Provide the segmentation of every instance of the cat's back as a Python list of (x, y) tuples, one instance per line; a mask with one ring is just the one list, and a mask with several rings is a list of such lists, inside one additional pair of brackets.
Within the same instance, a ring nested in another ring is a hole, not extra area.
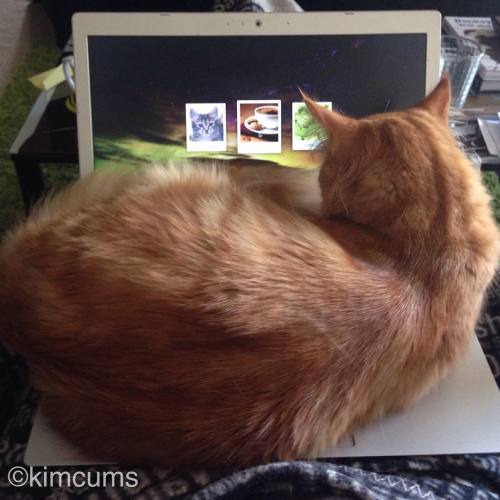
[(59, 329), (64, 336), (84, 327), (98, 331), (105, 324), (131, 332), (135, 323), (139, 332), (146, 321), (151, 331), (165, 324), (165, 320), (211, 322), (225, 322), (236, 328), (260, 329), (268, 324), (286, 322), (283, 311), (296, 311), (297, 318), (317, 318), (329, 289), (334, 296), (358, 285), (362, 273), (357, 273), (351, 257), (325, 233), (302, 217), (281, 208), (270, 201), (240, 189), (223, 170), (157, 167), (140, 174), (117, 175), (113, 183), (106, 175), (78, 184), (64, 196), (66, 200), (55, 199), (44, 206), (24, 225), (17, 229), (4, 245), (1, 264), (5, 278), (3, 301), (16, 325), (40, 332), (39, 324), (48, 325), (52, 337)]

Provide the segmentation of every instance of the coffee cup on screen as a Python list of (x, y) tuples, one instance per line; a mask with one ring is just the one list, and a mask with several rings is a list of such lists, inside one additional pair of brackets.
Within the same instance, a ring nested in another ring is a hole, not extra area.
[(270, 129), (274, 129), (278, 128), (279, 120), (279, 110), (278, 106), (272, 105), (264, 105), (256, 108), (254, 112), (255, 116), (258, 120), (265, 128)]

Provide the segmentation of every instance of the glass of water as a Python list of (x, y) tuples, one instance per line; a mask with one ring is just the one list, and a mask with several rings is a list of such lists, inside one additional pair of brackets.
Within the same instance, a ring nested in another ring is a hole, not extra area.
[(458, 108), (462, 108), (467, 98), (473, 81), (478, 70), (481, 59), (485, 52), (479, 44), (471, 40), (454, 36), (443, 36), (441, 43), (440, 74), (447, 72), (450, 79), (452, 94), (451, 106)]

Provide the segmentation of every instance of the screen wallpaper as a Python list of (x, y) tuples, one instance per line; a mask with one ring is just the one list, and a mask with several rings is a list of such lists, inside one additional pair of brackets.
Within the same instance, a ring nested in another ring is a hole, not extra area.
[(323, 106), (358, 116), (415, 105), (425, 94), (426, 34), (399, 34), (394, 35), (276, 36), (205, 37), (93, 36), (88, 39), (94, 155), (95, 166), (133, 164), (177, 158), (213, 158), (224, 160), (266, 161), (286, 166), (316, 166), (322, 160), (318, 149), (325, 135), (304, 106), (298, 87), (307, 92)]

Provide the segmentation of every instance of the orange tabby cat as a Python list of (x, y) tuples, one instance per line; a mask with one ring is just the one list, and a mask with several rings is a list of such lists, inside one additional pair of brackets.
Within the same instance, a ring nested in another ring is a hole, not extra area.
[(147, 462), (168, 465), (239, 463), (306, 457), (367, 422), (415, 402), (461, 357), (471, 336), (500, 253), (499, 236), (480, 177), (459, 150), (447, 128), (449, 85), (445, 78), (425, 101), (409, 110), (353, 119), (322, 108), (306, 97), (308, 107), (329, 133), (326, 159), (319, 172), (275, 168), (241, 168), (151, 167), (139, 173), (101, 172), (77, 183), (45, 205), (7, 238), (1, 254), (3, 339), (26, 358), (36, 387), (42, 392), (44, 411), (65, 437), (92, 455), (122, 462)]

